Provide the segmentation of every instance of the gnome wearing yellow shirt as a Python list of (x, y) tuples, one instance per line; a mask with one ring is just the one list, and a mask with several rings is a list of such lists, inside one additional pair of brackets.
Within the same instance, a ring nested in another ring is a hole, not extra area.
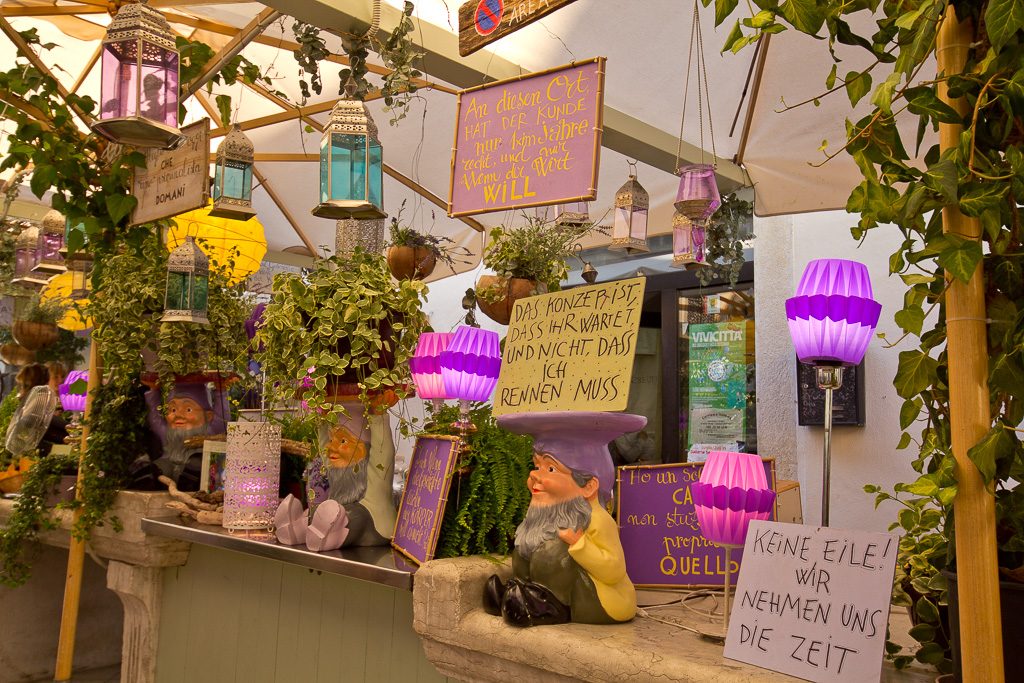
[(643, 428), (647, 418), (630, 414), (587, 412), (548, 412), (499, 416), (498, 425), (513, 432), (534, 435), (534, 468), (527, 479), (532, 498), (528, 511), (516, 533), (512, 577), (506, 584), (495, 574), (485, 586), (484, 607), (489, 614), (500, 615), (511, 625), (526, 626), (572, 622), (600, 624), (629, 621), (636, 614), (636, 592), (628, 576), (616, 524), (607, 511), (614, 480), (614, 470), (607, 444), (618, 436)]

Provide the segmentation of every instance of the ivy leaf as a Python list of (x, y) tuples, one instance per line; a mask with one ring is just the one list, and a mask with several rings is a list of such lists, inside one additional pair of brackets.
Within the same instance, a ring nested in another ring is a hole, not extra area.
[(114, 224), (120, 223), (120, 221), (134, 210), (137, 205), (138, 201), (136, 197), (130, 195), (114, 194), (109, 194), (105, 196), (105, 204), (111, 219)]
[(230, 95), (222, 94), (218, 94), (215, 99), (216, 105), (220, 115), (222, 125), (226, 127), (231, 125), (231, 107), (232, 101)]
[(902, 450), (907, 448), (910, 444), (912, 439), (909, 433), (903, 432), (896, 448), (898, 450)]
[(940, 161), (930, 167), (923, 177), (924, 182), (927, 187), (939, 193), (943, 199), (950, 203), (956, 202), (957, 196), (958, 171), (955, 164), (952, 160), (947, 158)]
[(1024, 393), (1024, 369), (1015, 354), (1001, 354), (993, 361), (990, 373), (990, 383), (993, 388), (1005, 392), (1014, 396), (1018, 396)]
[(779, 7), (779, 11), (797, 30), (813, 36), (820, 30), (825, 20), (825, 11), (816, 0), (788, 0)]
[(1019, 29), (1024, 28), (1024, 6), (1017, 0), (990, 0), (985, 13), (985, 24), (988, 36), (994, 49), (999, 52), (1002, 48)]
[(34, 167), (30, 183), (30, 189), (37, 198), (41, 198), (55, 183), (57, 179), (57, 170), (53, 165), (41, 164)]
[(980, 217), (983, 212), (990, 209), (998, 209), (1008, 189), (1007, 185), (1003, 183), (979, 183), (975, 182), (967, 184), (961, 188), (959, 204), (961, 210), (965, 215), (973, 217)]
[(859, 101), (871, 90), (872, 82), (872, 78), (869, 72), (864, 72), (850, 71), (845, 78), (845, 87), (852, 106), (856, 106)]
[(968, 451), (968, 455), (977, 467), (982, 476), (985, 483), (990, 483), (996, 474), (997, 464), (1000, 460), (1011, 458), (1014, 452), (1014, 442), (1002, 424), (997, 424), (990, 429), (985, 437)]
[(924, 320), (924, 311), (920, 305), (903, 308), (894, 315), (894, 320), (899, 327), (906, 332), (920, 336)]
[(966, 282), (970, 280), (983, 255), (980, 243), (970, 240), (960, 240), (959, 244), (955, 243), (943, 250), (938, 256), (938, 264), (959, 280)]
[(733, 49), (733, 46), (742, 40), (743, 36), (739, 21), (737, 20), (725, 40), (721, 52), (724, 52)]
[(899, 353), (898, 370), (893, 382), (898, 394), (905, 399), (910, 399), (930, 387), (938, 378), (937, 370), (938, 364), (937, 360), (920, 350), (910, 350)]
[(826, 79), (825, 85), (828, 90), (832, 90), (834, 88), (837, 75), (837, 64), (834, 63)]
[(871, 101), (876, 106), (885, 114), (891, 116), (892, 112), (892, 100), (895, 89), (901, 78), (900, 72), (892, 72), (876, 89)]
[(962, 123), (962, 117), (951, 107), (939, 99), (936, 93), (931, 87), (919, 86), (907, 90), (905, 94), (911, 112), (923, 116), (930, 117), (941, 123)]
[(900, 427), (904, 430), (908, 428), (917, 418), (920, 413), (923, 403), (919, 397), (913, 399), (904, 401), (900, 411)]
[(737, 6), (739, 0), (715, 0), (715, 25), (716, 27), (722, 24), (733, 12)]

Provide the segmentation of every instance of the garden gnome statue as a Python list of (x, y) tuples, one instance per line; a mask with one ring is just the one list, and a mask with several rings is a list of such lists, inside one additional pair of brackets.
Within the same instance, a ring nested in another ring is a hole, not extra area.
[(500, 615), (512, 626), (526, 626), (572, 622), (602, 624), (630, 621), (636, 613), (636, 593), (627, 573), (617, 526), (605, 507), (611, 499), (615, 472), (607, 444), (621, 435), (644, 428), (646, 417), (621, 413), (561, 412), (507, 414), (498, 418), (498, 425), (510, 431), (534, 436), (534, 467), (527, 480), (532, 496), (529, 509), (516, 534), (512, 559), (513, 577), (504, 585), (496, 574), (489, 579), (484, 590), (484, 608), (489, 614)]
[[(220, 386), (215, 390), (213, 404), (205, 383), (175, 383), (166, 401), (166, 413), (160, 410), (161, 390), (157, 387), (151, 388), (145, 395), (149, 409), (147, 418), (151, 431), (159, 438), (164, 453), (154, 462), (164, 475), (178, 482), (180, 489), (193, 490), (198, 489), (200, 462), (189, 463), (196, 453), (201, 453), (202, 449), (186, 445), (186, 440), (192, 437), (226, 433), (226, 417), (230, 415), (226, 391)], [(181, 481), (183, 473), (188, 481)]]

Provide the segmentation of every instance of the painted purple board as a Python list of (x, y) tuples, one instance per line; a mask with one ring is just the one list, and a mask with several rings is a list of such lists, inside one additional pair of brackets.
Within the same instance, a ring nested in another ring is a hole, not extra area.
[(518, 208), (592, 200), (596, 198), (603, 113), (604, 57), (460, 91), (458, 97), (455, 138), (452, 158), (448, 212), (451, 217)]
[(459, 440), (456, 436), (418, 436), (410, 462), (406, 483), (397, 516), (397, 520), (392, 542), (394, 548), (418, 564), (433, 559), (452, 477), (459, 449)]
[[(634, 584), (641, 587), (677, 587), (720, 586), (724, 584), (725, 570), (725, 552), (701, 535), (689, 487), (698, 480), (704, 463), (679, 463), (664, 465), (619, 467), (617, 474), (617, 516), (628, 575)], [(772, 490), (776, 489), (774, 458), (762, 458), (767, 478)], [(742, 551), (734, 549), (731, 555), (734, 575), (742, 558)], [(773, 508), (770, 520), (777, 519), (777, 508)]]

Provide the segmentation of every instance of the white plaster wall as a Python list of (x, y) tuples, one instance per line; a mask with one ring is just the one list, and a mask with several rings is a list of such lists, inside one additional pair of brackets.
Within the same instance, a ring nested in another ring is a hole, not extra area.
[[(794, 464), (800, 483), (805, 522), (816, 523), (820, 517), (822, 446), (823, 428), (797, 426), (796, 401), (795, 354), (786, 324), (784, 301), (793, 292), (807, 263), (815, 258), (845, 258), (860, 261), (868, 267), (876, 299), (883, 304), (878, 330), (895, 342), (902, 334), (893, 321), (893, 314), (901, 308), (905, 286), (898, 277), (888, 275), (888, 258), (903, 237), (893, 226), (883, 226), (871, 231), (859, 247), (848, 231), (857, 219), (844, 212), (824, 212), (755, 220), (756, 247), (757, 347), (758, 435), (761, 453), (779, 458), (782, 479)], [(899, 351), (913, 347), (912, 338), (891, 349), (876, 337), (866, 353), (866, 423), (864, 427), (837, 426), (833, 432), (830, 522), (835, 527), (883, 531), (896, 516), (896, 506), (886, 505), (874, 510), (874, 496), (863, 493), (863, 484), (874, 483), (889, 488), (895, 482), (912, 480), (911, 450), (896, 451), (900, 435), (898, 416), (902, 401), (891, 384), (896, 372)]]

